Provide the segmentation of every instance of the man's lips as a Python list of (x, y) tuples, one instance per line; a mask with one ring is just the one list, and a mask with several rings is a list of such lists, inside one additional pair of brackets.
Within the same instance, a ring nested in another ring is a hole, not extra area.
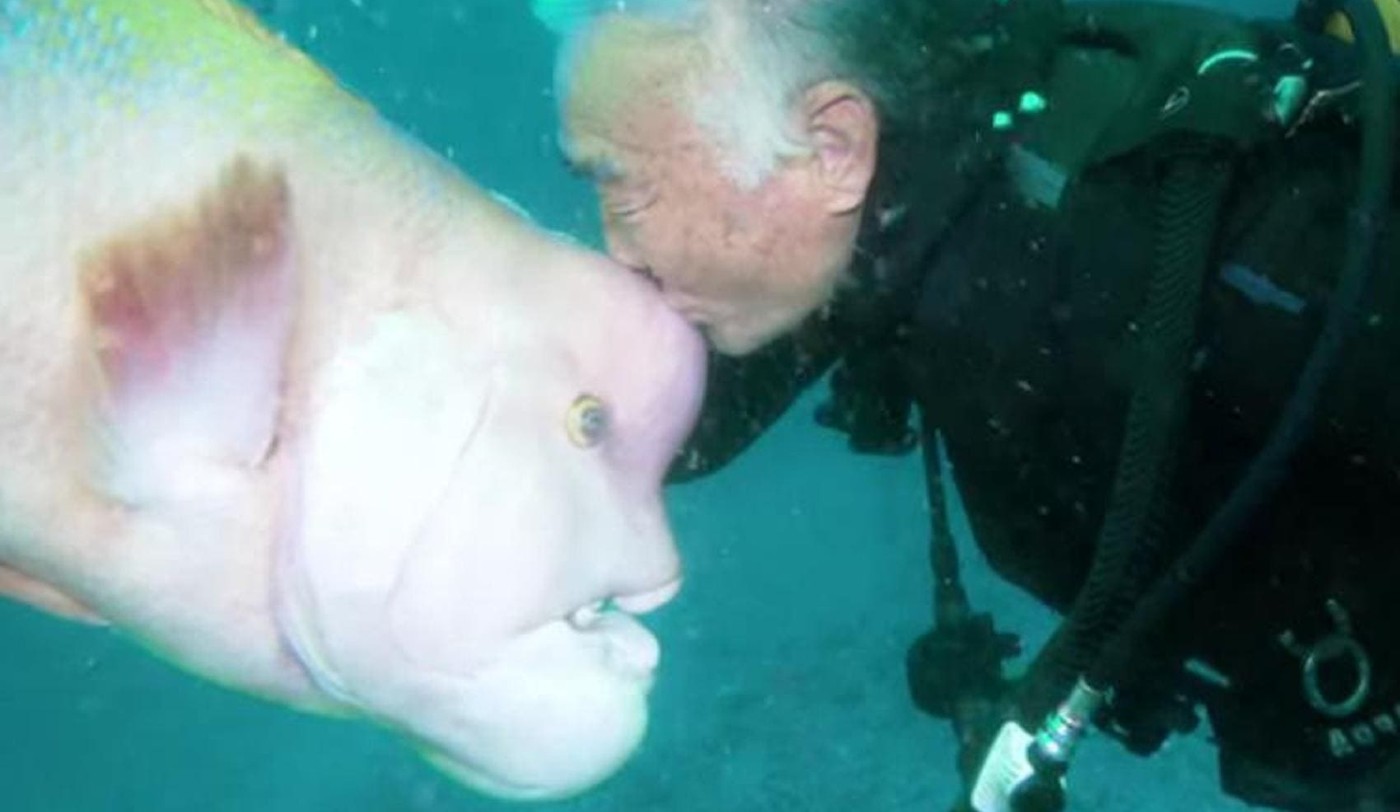
[(663, 290), (663, 299), (667, 306), (693, 324), (700, 324), (704, 322), (704, 309), (699, 301), (685, 294), (670, 290)]
[(651, 270), (646, 268), (632, 268), (633, 272), (653, 286), (661, 293), (664, 303), (672, 310), (694, 324), (698, 324), (702, 319), (703, 310), (698, 299), (667, 284)]

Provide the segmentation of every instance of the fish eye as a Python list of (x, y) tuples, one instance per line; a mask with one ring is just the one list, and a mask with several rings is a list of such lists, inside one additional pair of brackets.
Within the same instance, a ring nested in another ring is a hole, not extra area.
[(591, 448), (603, 440), (608, 428), (608, 412), (603, 402), (594, 395), (584, 394), (575, 399), (571, 405), (567, 415), (566, 428), (570, 441), (581, 448)]

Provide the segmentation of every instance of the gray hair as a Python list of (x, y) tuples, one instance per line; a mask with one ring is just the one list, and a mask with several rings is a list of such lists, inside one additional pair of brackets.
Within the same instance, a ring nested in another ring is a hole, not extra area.
[[(944, 0), (631, 0), (625, 3), (612, 0), (595, 25), (603, 23), (610, 14), (642, 15), (673, 33), (693, 36), (704, 49), (703, 75), (690, 77), (685, 98), (694, 121), (716, 139), (726, 173), (747, 187), (760, 183), (781, 161), (811, 152), (804, 134), (794, 127), (795, 106), (805, 91), (821, 81), (836, 79), (850, 82), (872, 99), (883, 126), (898, 124), (935, 71), (938, 55), (928, 23), (940, 15), (926, 8), (944, 6)], [(560, 102), (568, 98), (573, 60), (587, 49), (589, 26), (565, 41), (557, 78)]]

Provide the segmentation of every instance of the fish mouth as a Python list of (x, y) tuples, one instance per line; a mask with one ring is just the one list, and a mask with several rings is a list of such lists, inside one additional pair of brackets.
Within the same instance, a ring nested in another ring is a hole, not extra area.
[(564, 619), (575, 632), (587, 635), (599, 634), (605, 636), (609, 662), (617, 669), (648, 681), (660, 662), (660, 645), (653, 633), (635, 618), (653, 612), (673, 599), (679, 591), (682, 579), (677, 578), (657, 588), (636, 593), (616, 595), (593, 601), (568, 613)]
[(631, 595), (614, 597), (614, 603), (623, 611), (637, 615), (643, 615), (654, 611), (674, 599), (679, 592), (683, 580), (678, 577), (656, 588)]
[(565, 616), (566, 621), (577, 628), (585, 628), (596, 621), (599, 616), (607, 612), (618, 611), (637, 616), (649, 614), (672, 600), (678, 594), (681, 584), (681, 578), (676, 578), (656, 588), (626, 595), (615, 595), (596, 600), (577, 608)]

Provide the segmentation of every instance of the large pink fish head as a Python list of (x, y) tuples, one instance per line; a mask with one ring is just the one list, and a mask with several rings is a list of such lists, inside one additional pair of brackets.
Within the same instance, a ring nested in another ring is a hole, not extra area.
[(680, 586), (680, 565), (661, 501), (662, 475), (695, 421), (703, 385), (704, 345), (646, 281), (595, 255), (537, 237), (526, 266), (490, 274), (462, 274), (463, 285), (372, 318), (317, 376), (298, 459), (298, 495), (280, 560), (279, 610), (288, 640), (321, 688), (414, 738), (437, 765), (474, 787), (495, 795), (525, 799), (557, 798), (585, 790), (616, 771), (641, 742), (659, 646), (634, 616), (666, 602)]

